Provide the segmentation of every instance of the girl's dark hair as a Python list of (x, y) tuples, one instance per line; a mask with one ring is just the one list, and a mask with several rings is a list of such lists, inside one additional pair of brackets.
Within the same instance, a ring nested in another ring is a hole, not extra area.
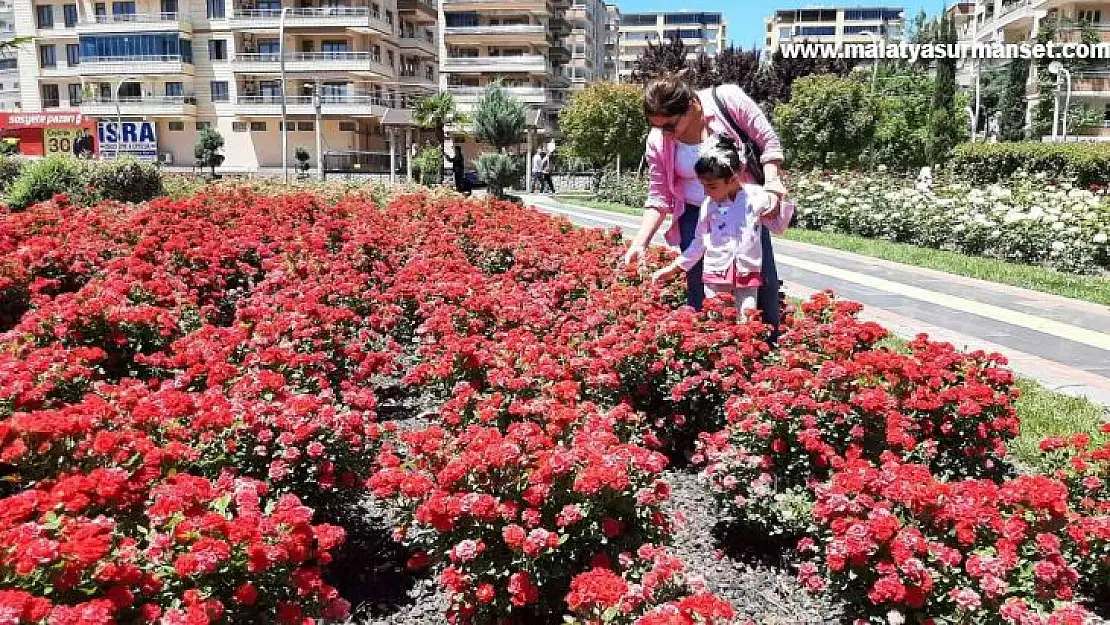
[(644, 109), (646, 116), (665, 116), (670, 117), (685, 114), (696, 97), (696, 94), (689, 81), (690, 71), (685, 69), (677, 72), (673, 72), (653, 80), (645, 87), (644, 102)]
[(698, 177), (704, 177), (714, 179), (728, 179), (741, 172), (744, 166), (744, 160), (740, 153), (736, 140), (730, 136), (718, 135), (712, 139), (703, 147), (699, 158), (695, 165), (695, 172)]

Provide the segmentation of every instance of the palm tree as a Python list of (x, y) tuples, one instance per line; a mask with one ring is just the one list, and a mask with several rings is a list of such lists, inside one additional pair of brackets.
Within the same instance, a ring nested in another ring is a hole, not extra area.
[(460, 121), (460, 116), (457, 110), (455, 99), (450, 93), (442, 92), (427, 96), (414, 101), (412, 112), (414, 122), (421, 128), (434, 130), (441, 154), (445, 154), (446, 130), (446, 125)]

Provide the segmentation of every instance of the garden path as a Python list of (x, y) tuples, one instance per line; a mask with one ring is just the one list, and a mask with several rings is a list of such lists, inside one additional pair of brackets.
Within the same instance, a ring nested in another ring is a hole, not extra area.
[[(864, 318), (876, 321), (906, 339), (925, 332), (933, 339), (948, 342), (962, 348), (995, 351), (1006, 355), (1015, 371), (1061, 393), (1083, 397), (1110, 407), (1110, 309), (1096, 304), (872, 258), (823, 247), (779, 239), (774, 243), (779, 271), (788, 295), (805, 299), (815, 291), (830, 289), (865, 306)], [(566, 204), (546, 196), (526, 195), (523, 201), (543, 212), (566, 215), (576, 226), (620, 229), (630, 237), (637, 229), (641, 218)], [(654, 243), (663, 245), (661, 231)]]

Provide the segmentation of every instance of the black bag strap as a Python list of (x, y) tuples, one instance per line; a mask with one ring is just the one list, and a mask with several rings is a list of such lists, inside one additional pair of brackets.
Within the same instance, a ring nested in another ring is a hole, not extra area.
[(711, 91), (715, 104), (719, 112), (739, 139), (744, 150), (748, 168), (758, 184), (763, 185), (765, 181), (764, 173), (760, 163), (761, 155), (761, 150), (743, 130), (724, 104), (718, 93), (718, 87), (714, 86)]

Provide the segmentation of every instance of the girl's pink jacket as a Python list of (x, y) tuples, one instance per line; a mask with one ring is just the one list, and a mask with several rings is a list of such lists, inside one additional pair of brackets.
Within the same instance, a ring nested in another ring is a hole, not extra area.
[[(678, 220), (685, 210), (686, 203), (674, 171), (676, 140), (658, 129), (652, 129), (647, 138), (646, 157), (649, 167), (649, 182), (648, 197), (645, 207), (655, 209), (672, 217), (671, 225), (665, 236), (667, 244), (678, 247), (680, 239)], [(778, 136), (758, 105), (738, 85), (722, 85), (717, 90), (718, 96), (735, 121), (761, 150), (762, 163), (784, 160), (784, 155)], [(710, 132), (737, 137), (728, 122), (719, 112), (710, 89), (697, 92)]]

